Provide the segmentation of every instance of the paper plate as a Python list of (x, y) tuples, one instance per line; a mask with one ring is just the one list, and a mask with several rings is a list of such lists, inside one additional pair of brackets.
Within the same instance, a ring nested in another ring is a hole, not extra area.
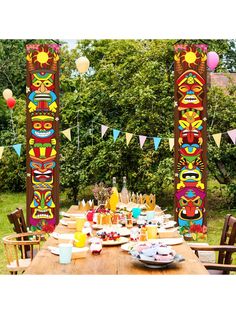
[(166, 229), (169, 229), (174, 227), (177, 223), (176, 221), (169, 221), (167, 222), (162, 224), (162, 227)]
[(60, 222), (61, 224), (65, 226), (74, 225), (74, 227), (76, 222), (74, 221), (61, 219)]
[(162, 243), (168, 245), (177, 245), (183, 243), (183, 237), (179, 237), (181, 238), (166, 238), (156, 239), (152, 239), (148, 240), (148, 242), (153, 243), (161, 242)]
[[(79, 253), (86, 252), (90, 249), (88, 247), (82, 248), (72, 247), (72, 253)], [(49, 246), (48, 247), (48, 248), (52, 254), (59, 255), (59, 247)]]
[(85, 214), (79, 213), (72, 213), (63, 212), (59, 213), (64, 217), (71, 218), (76, 218), (85, 217)]
[(56, 239), (67, 240), (74, 240), (74, 233), (66, 233), (62, 234), (54, 232), (50, 234), (52, 235), (51, 236)]

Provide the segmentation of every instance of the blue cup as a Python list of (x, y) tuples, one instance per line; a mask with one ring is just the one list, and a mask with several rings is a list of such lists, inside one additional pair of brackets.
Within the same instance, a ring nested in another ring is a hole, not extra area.
[(132, 210), (132, 214), (133, 218), (136, 218), (134, 219), (138, 218), (141, 213), (141, 208), (133, 208)]
[(146, 213), (147, 221), (154, 219), (155, 215), (155, 211), (147, 211)]
[(68, 243), (62, 243), (58, 245), (59, 249), (59, 260), (60, 264), (69, 264), (71, 261), (72, 253), (72, 249), (73, 245)]

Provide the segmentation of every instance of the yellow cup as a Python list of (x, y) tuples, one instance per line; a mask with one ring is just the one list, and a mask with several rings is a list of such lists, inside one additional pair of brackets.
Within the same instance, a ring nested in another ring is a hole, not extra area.
[(155, 225), (148, 225), (146, 226), (147, 230), (148, 239), (155, 239), (159, 238), (157, 236), (157, 226)]
[(76, 230), (79, 232), (81, 232), (84, 226), (85, 221), (86, 223), (86, 218), (84, 217), (78, 217), (76, 220)]
[(87, 237), (86, 234), (85, 234), (81, 232), (76, 232), (74, 235), (74, 246), (79, 247), (77, 248), (81, 248), (85, 246)]

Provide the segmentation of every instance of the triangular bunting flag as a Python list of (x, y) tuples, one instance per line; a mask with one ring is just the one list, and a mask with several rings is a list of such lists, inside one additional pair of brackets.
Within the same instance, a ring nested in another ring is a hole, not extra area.
[(236, 129), (228, 131), (227, 132), (234, 144), (236, 144)]
[(62, 130), (62, 134), (64, 134), (71, 142), (71, 128), (69, 128), (63, 131)]
[(15, 150), (19, 157), (20, 157), (21, 151), (21, 145), (23, 144), (14, 144), (16, 145), (12, 145), (12, 146)]
[(102, 139), (105, 134), (108, 128), (108, 126), (102, 125), (101, 126), (101, 138), (102, 136)]
[(169, 142), (170, 152), (173, 148), (174, 144), (174, 138), (169, 138)]
[(218, 147), (220, 147), (221, 140), (222, 134), (223, 133), (219, 133), (217, 134), (213, 134), (212, 136), (214, 139)]
[(133, 134), (131, 133), (126, 133), (126, 142), (127, 146), (129, 145), (131, 138), (132, 140)]
[(156, 151), (160, 143), (161, 139), (162, 138), (154, 137), (153, 136), (154, 143), (154, 147)]
[(0, 147), (0, 158), (1, 160), (2, 156), (4, 150), (4, 147)]
[(119, 135), (120, 131), (120, 130), (113, 129), (113, 134), (114, 142), (115, 142)]
[(146, 138), (146, 136), (140, 135), (139, 134), (139, 139), (141, 150), (145, 142)]

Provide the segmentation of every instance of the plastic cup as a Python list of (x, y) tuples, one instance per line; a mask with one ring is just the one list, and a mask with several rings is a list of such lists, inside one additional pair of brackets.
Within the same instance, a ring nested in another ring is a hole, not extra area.
[(139, 217), (141, 213), (141, 208), (133, 208), (132, 211), (132, 215), (134, 219), (135, 217), (135, 219)]
[(69, 264), (71, 261), (72, 253), (72, 249), (73, 245), (69, 243), (62, 243), (58, 245), (59, 249), (59, 260), (60, 264)]
[(148, 211), (147, 210), (146, 215), (148, 221), (154, 219), (155, 215), (155, 211)]
[(84, 228), (84, 222), (85, 224), (86, 220), (85, 216), (81, 217), (78, 217), (76, 220), (76, 229), (78, 232), (82, 232), (83, 226)]
[(84, 233), (80, 232), (76, 232), (74, 236), (74, 245), (79, 248), (83, 248), (85, 246), (87, 238), (87, 235)]
[(148, 225), (146, 226), (147, 230), (147, 233), (148, 239), (157, 239), (157, 226), (155, 225)]

